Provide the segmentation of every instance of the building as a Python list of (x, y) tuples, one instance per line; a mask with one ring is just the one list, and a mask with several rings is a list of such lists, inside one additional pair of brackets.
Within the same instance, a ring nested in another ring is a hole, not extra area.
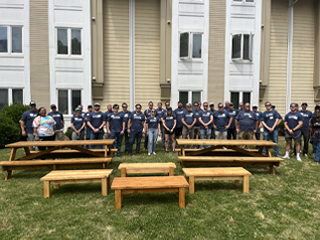
[(320, 2), (313, 0), (175, 0), (0, 0), (0, 107), (13, 102), (29, 103), (31, 99), (48, 108), (51, 103), (56, 103), (68, 122), (75, 107), (79, 104), (86, 106), (91, 103), (100, 102), (104, 112), (108, 104), (127, 102), (131, 110), (137, 102), (146, 108), (148, 102), (170, 101), (172, 106), (176, 106), (178, 99), (184, 102), (205, 101), (218, 103), (227, 100), (234, 102), (236, 106), (241, 102), (260, 103), (260, 109), (264, 111), (264, 102), (268, 100), (275, 104), (281, 115), (285, 114), (291, 101), (298, 102), (307, 101), (311, 108), (320, 98), (320, 34)]

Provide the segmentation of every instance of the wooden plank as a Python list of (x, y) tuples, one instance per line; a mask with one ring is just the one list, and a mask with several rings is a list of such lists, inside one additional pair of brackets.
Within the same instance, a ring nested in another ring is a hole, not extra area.
[(230, 140), (210, 139), (211, 140), (204, 139), (177, 139), (177, 143), (182, 146), (183, 145), (211, 145), (230, 146), (239, 146), (246, 145), (269, 146), (275, 146), (279, 144), (271, 142), (270, 141), (260, 140)]
[(277, 175), (275, 173), (275, 169), (273, 165), (270, 165), (269, 167), (270, 169), (270, 173), (273, 175)]
[(125, 168), (127, 169), (131, 169), (138, 168), (136, 169), (147, 168), (167, 168), (172, 167), (176, 168), (176, 167), (175, 163), (170, 162), (168, 163), (121, 163), (118, 168), (119, 169)]
[(59, 185), (66, 184), (77, 184), (82, 183), (80, 184), (85, 183), (101, 183), (101, 179), (99, 178), (95, 179), (78, 179), (80, 180), (76, 179), (62, 180), (51, 180), (49, 181), (53, 184), (61, 184)]
[(178, 192), (178, 188), (156, 188), (152, 189), (126, 189), (122, 190), (122, 194), (127, 194), (144, 193), (151, 193), (168, 192)]
[(117, 209), (121, 209), (121, 205), (122, 197), (121, 190), (117, 189), (119, 190), (115, 190), (115, 208)]
[(210, 152), (216, 149), (222, 148), (222, 146), (211, 146), (213, 147), (203, 149), (201, 150), (188, 152), (184, 155), (189, 156), (199, 156), (208, 152)]
[(26, 156), (30, 155), (30, 151), (29, 147), (24, 147), (25, 153)]
[(109, 177), (113, 170), (111, 169), (106, 169), (104, 170), (67, 170), (53, 171), (46, 175), (40, 179), (41, 181), (52, 180), (73, 180), (98, 179), (105, 178)]
[(174, 167), (170, 167), (169, 170), (169, 176), (174, 176)]
[(5, 180), (6, 180), (10, 179), (12, 174), (12, 170), (8, 170), (6, 171)]
[(179, 188), (179, 207), (181, 208), (185, 208), (185, 188)]
[(75, 146), (69, 146), (70, 148), (78, 151), (84, 154), (86, 154), (98, 157), (104, 157), (106, 156), (102, 153), (97, 152), (89, 150), (89, 149), (82, 148)]
[(4, 161), (0, 162), (0, 166), (22, 166), (27, 165), (25, 166), (31, 165), (35, 165), (33, 166), (40, 165), (50, 165), (57, 164), (55, 165), (62, 164), (67, 164), (86, 163), (107, 163), (111, 162), (112, 159), (110, 158), (97, 158), (95, 159), (75, 159), (55, 160), (41, 160), (21, 161)]
[(249, 193), (249, 176), (244, 176), (243, 185), (243, 192), (245, 193)]
[(127, 176), (126, 169), (127, 168), (121, 168), (121, 177), (126, 177)]
[(178, 157), (178, 160), (181, 161), (210, 161), (215, 162), (213, 161), (226, 162), (239, 162), (243, 161), (252, 162), (281, 162), (285, 161), (284, 159), (276, 157), (225, 157), (221, 156), (217, 157), (207, 156), (200, 156), (192, 157), (188, 156), (186, 157)]
[[(29, 160), (34, 159), (40, 157), (45, 154), (49, 154), (51, 152), (60, 148), (59, 146), (57, 146), (41, 151), (37, 152), (39, 153), (32, 154), (22, 157), (18, 159), (15, 160)], [(43, 141), (46, 142), (48, 141)]]
[(11, 151), (9, 159), (9, 161), (14, 161), (15, 159), (17, 148), (12, 148)]
[(226, 148), (231, 149), (232, 149), (238, 152), (245, 154), (249, 156), (258, 157), (266, 157), (266, 155), (260, 154), (255, 152), (249, 151), (248, 151), (245, 149), (239, 147), (229, 146)]
[(49, 198), (50, 196), (50, 181), (44, 181), (44, 198)]
[(271, 162), (273, 161), (267, 162), (261, 162), (255, 161), (257, 162), (247, 161), (237, 161), (233, 162), (225, 161), (183, 161), (184, 167), (189, 165), (193, 165), (202, 166), (200, 165), (209, 166), (262, 166), (264, 165), (269, 166), (270, 164), (274, 164), (272, 165), (277, 166), (277, 162)]
[(237, 181), (239, 180), (243, 180), (243, 176), (231, 177), (233, 176), (211, 176), (213, 177), (206, 176), (208, 177), (195, 176), (195, 181), (202, 181), (219, 180), (233, 180)]
[[(79, 153), (79, 151), (70, 149), (57, 149), (59, 150), (55, 150), (50, 153), (56, 153), (54, 154), (59, 153), (67, 154), (70, 153)], [(102, 149), (90, 149), (90, 151), (102, 153), (104, 153), (104, 150)], [(40, 152), (41, 151), (36, 150), (38, 151), (30, 151), (30, 154), (32, 154)], [(117, 149), (111, 149), (112, 152), (117, 152)], [(108, 150), (109, 152), (109, 149)]]
[(194, 176), (189, 176), (189, 193), (192, 194), (193, 194), (195, 190), (194, 181)]
[(187, 176), (198, 176), (196, 177), (205, 176), (225, 176), (223, 177), (229, 176), (227, 177), (234, 176), (238, 176), (251, 175), (251, 173), (245, 169), (241, 167), (224, 167), (220, 168), (182, 168), (182, 170), (185, 174)]
[(34, 141), (30, 142), (26, 141), (22, 141), (5, 145), (5, 147), (10, 148), (20, 148), (37, 146), (38, 147), (42, 147), (46, 146), (51, 147), (57, 146), (58, 147), (65, 147), (83, 145), (106, 145), (111, 146), (115, 141), (115, 139), (104, 139), (100, 140), (87, 140), (67, 141)]
[(107, 178), (102, 178), (101, 181), (102, 194), (103, 196), (107, 196), (107, 184), (108, 186), (107, 182)]

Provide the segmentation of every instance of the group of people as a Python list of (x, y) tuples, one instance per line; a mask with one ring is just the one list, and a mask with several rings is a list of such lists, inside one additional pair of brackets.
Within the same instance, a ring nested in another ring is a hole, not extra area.
[[(260, 140), (260, 129), (263, 128), (264, 140), (271, 140), (278, 144), (278, 127), (283, 119), (270, 102), (265, 103), (266, 112), (260, 112), (257, 105), (250, 106), (250, 103), (239, 103), (239, 109), (235, 109), (232, 102), (219, 103), (216, 111), (214, 103), (204, 102), (201, 107), (201, 102), (187, 103), (184, 108), (182, 102), (178, 102), (177, 108), (173, 111), (169, 101), (165, 102), (165, 109), (160, 101), (155, 109), (151, 100), (143, 113), (141, 104), (135, 104), (135, 111), (130, 112), (126, 103), (122, 103), (122, 112), (118, 104), (108, 105), (106, 113), (101, 112), (99, 102), (88, 106), (88, 111), (84, 113), (81, 104), (77, 107), (71, 119), (72, 135), (72, 140), (93, 139), (103, 139), (106, 128), (107, 139), (115, 139), (114, 147), (118, 149), (117, 156), (121, 156), (121, 147), (124, 136), (125, 140), (125, 152), (131, 157), (133, 145), (136, 141), (135, 155), (139, 155), (142, 136), (145, 134), (144, 149), (148, 149), (148, 155), (156, 154), (156, 145), (158, 137), (162, 136), (162, 146), (167, 154), (169, 146), (175, 153), (176, 140), (182, 136), (183, 139), (242, 139), (246, 140), (255, 139)], [(282, 158), (291, 158), (289, 153), (292, 148), (299, 162), (301, 160), (300, 155), (301, 137), (304, 141), (303, 155), (307, 156), (309, 139), (312, 139), (315, 161), (319, 162), (320, 158), (320, 103), (316, 106), (314, 114), (307, 109), (307, 102), (302, 102), (300, 112), (298, 104), (293, 103), (289, 106), (291, 110), (284, 118), (286, 146), (286, 155)], [(29, 110), (24, 113), (20, 121), (22, 135), (27, 137), (27, 141), (42, 140), (64, 140), (64, 121), (63, 114), (58, 111), (55, 104), (51, 105), (51, 112), (47, 114), (46, 109), (42, 107), (37, 110), (36, 103), (31, 101)], [(275, 156), (279, 156), (279, 146), (274, 147)], [(294, 139), (294, 148), (290, 146)], [(94, 145), (88, 147), (94, 149)], [(203, 149), (204, 145), (199, 147)]]

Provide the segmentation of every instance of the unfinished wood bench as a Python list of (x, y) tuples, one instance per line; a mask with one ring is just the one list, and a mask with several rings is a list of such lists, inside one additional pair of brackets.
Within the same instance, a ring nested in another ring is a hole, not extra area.
[(138, 193), (144, 193), (167, 192), (176, 192), (179, 196), (179, 207), (185, 208), (185, 187), (188, 187), (189, 185), (186, 180), (183, 176), (162, 176), (158, 177), (134, 177), (128, 178), (124, 177), (118, 178), (114, 178), (111, 189), (115, 190), (115, 209), (121, 209), (121, 203), (123, 194)]
[(0, 162), (0, 166), (2, 166), (2, 171), (7, 171), (5, 179), (6, 180), (10, 178), (13, 170), (22, 170), (45, 169), (54, 169), (52, 170), (71, 168), (89, 168), (93, 167), (97, 168), (98, 167), (105, 168), (111, 162), (112, 158), (90, 158), (88, 159), (70, 159), (48, 160), (36, 160), (18, 161), (20, 160), (12, 161), (4, 161)]
[(243, 192), (245, 193), (249, 193), (249, 177), (251, 174), (250, 172), (241, 167), (231, 167), (229, 168), (182, 168), (186, 178), (188, 179), (189, 185), (189, 194), (193, 194), (195, 190), (194, 183), (195, 181), (216, 180), (235, 180), (236, 185), (239, 185), (239, 180), (243, 180)]
[(55, 185), (55, 188), (58, 189), (60, 185), (65, 184), (88, 183), (94, 183), (101, 182), (102, 195), (107, 197), (107, 188), (110, 188), (110, 176), (113, 170), (111, 169), (105, 169), (101, 170), (66, 170), (52, 171), (41, 179), (44, 183), (44, 197), (49, 199), (50, 195), (50, 185)]
[[(41, 158), (46, 158), (44, 159), (53, 158), (80, 158), (84, 157), (89, 158), (96, 157), (98, 156), (92, 156), (92, 155), (77, 151), (78, 150), (68, 149), (60, 149), (51, 152), (47, 154), (41, 155)], [(105, 153), (105, 149), (90, 149), (91, 152), (103, 154)], [(109, 155), (109, 149), (107, 149), (108, 157), (113, 157), (114, 153), (118, 152), (117, 151), (117, 149), (111, 149), (111, 153)], [(38, 151), (30, 151), (30, 154), (34, 154), (40, 152)]]
[(118, 169), (121, 169), (121, 177), (126, 177), (128, 173), (129, 174), (138, 174), (145, 173), (143, 174), (160, 173), (168, 173), (170, 177), (171, 176), (174, 176), (174, 168), (176, 168), (175, 164), (171, 162), (167, 163), (123, 163), (119, 165)]

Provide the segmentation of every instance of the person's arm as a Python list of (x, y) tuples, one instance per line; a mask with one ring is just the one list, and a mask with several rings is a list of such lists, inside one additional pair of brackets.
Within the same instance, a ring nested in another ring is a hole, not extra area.
[(176, 126), (176, 119), (174, 119), (174, 124), (172, 130), (171, 128), (171, 132), (173, 132)]
[(162, 135), (161, 134), (161, 130), (159, 129), (161, 129), (160, 125), (160, 121), (158, 124), (158, 136)]
[(231, 117), (230, 117), (228, 125), (227, 124), (226, 128), (227, 130), (230, 126), (232, 122), (233, 118)]
[(145, 122), (144, 121), (144, 126), (145, 132), (148, 136), (149, 135), (148, 130), (148, 124)]
[(297, 125), (293, 130), (294, 131), (295, 131), (299, 129), (303, 126), (303, 121), (299, 121), (298, 127)]
[(239, 127), (239, 122), (237, 118), (235, 121), (236, 131), (239, 133), (240, 132)]
[(255, 126), (254, 133), (256, 133), (259, 126), (259, 120), (256, 120), (256, 125)]
[(123, 125), (122, 126), (124, 132), (125, 130), (125, 121), (123, 121)]
[(35, 127), (33, 128), (36, 141), (39, 141), (40, 140), (38, 135), (37, 128)]
[(181, 119), (183, 124), (187, 127), (190, 125), (186, 124), (186, 121), (185, 123), (184, 118)]
[(22, 120), (19, 121), (20, 125), (22, 134), (22, 136), (26, 136), (25, 127), (25, 122)]
[(192, 124), (191, 125), (191, 129), (196, 123), (197, 119), (195, 117), (194, 120)]
[(100, 126), (99, 125), (99, 130), (103, 128), (105, 126), (106, 122), (104, 120)]
[(71, 123), (71, 127), (77, 134), (78, 132), (78, 130), (74, 127), (74, 123), (72, 121)]
[(207, 126), (211, 124), (213, 121), (213, 117), (214, 116), (210, 115), (210, 120), (207, 124)]
[(198, 118), (200, 123), (204, 126), (205, 126), (207, 125), (203, 122), (201, 117)]
[(131, 128), (131, 119), (129, 119), (128, 122), (128, 129), (127, 127), (128, 134), (130, 132)]
[(276, 124), (277, 128), (283, 120), (284, 119), (279, 118), (277, 121), (277, 126)]
[(261, 123), (266, 129), (270, 131), (270, 129), (263, 120), (262, 122), (261, 120)]
[(292, 135), (294, 134), (293, 130), (291, 130), (288, 126), (287, 121), (285, 121), (284, 124), (286, 130)]
[(62, 128), (64, 128), (64, 124), (65, 124), (64, 120), (62, 120)]
[[(111, 122), (107, 121), (107, 126), (106, 124), (108, 134), (111, 134), (111, 132), (109, 128), (110, 127), (110, 123)], [(99, 129), (100, 129), (100, 128), (99, 127)]]

